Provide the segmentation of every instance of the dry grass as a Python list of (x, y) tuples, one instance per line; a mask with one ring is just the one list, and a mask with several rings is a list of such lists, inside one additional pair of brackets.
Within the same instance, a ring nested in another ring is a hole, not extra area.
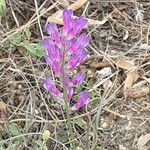
[[(91, 41), (88, 50), (91, 54), (90, 58), (84, 61), (78, 69), (82, 70), (88, 75), (84, 87), (90, 91), (91, 95), (90, 104), (85, 108), (70, 115), (72, 120), (75, 137), (74, 142), (82, 149), (91, 149), (95, 150), (101, 147), (110, 150), (141, 150), (139, 139), (143, 135), (150, 134), (150, 93), (149, 91), (141, 96), (128, 95), (126, 99), (123, 92), (126, 76), (130, 70), (117, 67), (116, 62), (119, 58), (123, 58), (127, 60), (133, 61), (137, 71), (140, 72), (140, 77), (132, 85), (134, 90), (139, 93), (136, 88), (143, 87), (150, 88), (150, 27), (149, 23), (150, 18), (149, 14), (150, 10), (149, 2), (111, 2), (88, 2), (85, 0), (81, 4), (70, 6), (74, 11), (77, 16), (82, 15), (89, 19), (90, 25), (86, 32), (91, 36)], [(0, 56), (0, 113), (1, 117), (0, 121), (1, 125), (0, 130), (0, 147), (2, 143), (4, 148), (17, 145), (17, 149), (47, 149), (70, 149), (69, 146), (70, 141), (68, 141), (64, 115), (64, 109), (60, 107), (59, 100), (49, 95), (43, 88), (41, 84), (43, 78), (47, 75), (53, 76), (52, 71), (47, 68), (43, 59), (38, 57), (32, 57), (24, 48), (15, 46), (9, 40), (17, 33), (27, 28), (30, 28), (31, 34), (30, 41), (35, 42), (40, 41), (44, 35), (42, 30), (46, 22), (52, 20), (60, 25), (61, 21), (61, 10), (68, 5), (67, 0), (56, 1), (48, 0), (44, 2), (39, 0), (7, 0), (7, 14), (1, 18), (0, 31), (1, 35)], [(21, 133), (14, 135), (7, 127), (12, 124), (15, 124)], [(41, 135), (45, 130), (49, 130), (51, 134), (48, 140), (43, 142)], [(111, 74), (103, 75), (98, 72), (107, 67), (111, 67)], [(137, 22), (135, 17), (140, 10), (143, 14), (143, 22)], [(141, 148), (146, 150), (150, 149), (149, 141)], [(53, 18), (55, 15), (55, 21)]]

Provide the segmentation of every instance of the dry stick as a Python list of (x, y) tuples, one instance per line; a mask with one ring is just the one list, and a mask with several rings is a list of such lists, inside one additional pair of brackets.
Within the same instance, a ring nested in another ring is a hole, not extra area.
[[(89, 25), (92, 25), (90, 26), (95, 25), (102, 25), (106, 23), (108, 19), (108, 17), (105, 18), (101, 21), (92, 19), (86, 18), (88, 21)], [(55, 17), (51, 16), (48, 18), (48, 22), (54, 22), (54, 23), (62, 25), (63, 23), (63, 19), (59, 17)]]
[(68, 9), (72, 9), (74, 11), (78, 9), (85, 4), (88, 0), (78, 0), (72, 4), (68, 7)]
[(17, 27), (19, 27), (20, 26), (16, 16), (12, 6), (11, 2), (9, 1), (10, 6), (14, 20), (15, 20)]
[(40, 31), (42, 38), (43, 39), (44, 35), (43, 37), (42, 27), (41, 26), (39, 13), (37, 1), (35, 0), (34, 0), (36, 11), (38, 23)]
[(147, 44), (149, 44), (149, 40), (150, 30), (150, 25), (149, 23), (146, 36), (146, 40)]

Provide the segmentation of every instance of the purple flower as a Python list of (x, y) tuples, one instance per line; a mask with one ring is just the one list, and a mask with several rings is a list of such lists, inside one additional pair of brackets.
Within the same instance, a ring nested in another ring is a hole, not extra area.
[(75, 36), (79, 33), (85, 28), (88, 26), (88, 22), (85, 18), (84, 20), (84, 17), (81, 17), (73, 19), (72, 15), (73, 17), (73, 14), (71, 10), (69, 10), (65, 9), (63, 12), (63, 20), (64, 24), (63, 33), (64, 36), (68, 36), (69, 39), (73, 38)]
[(82, 84), (85, 78), (85, 74), (82, 73), (82, 72), (78, 72), (80, 73), (77, 73), (75, 77), (73, 78), (72, 82), (74, 86), (77, 86)]
[(57, 77), (61, 77), (61, 64), (58, 62), (54, 60), (48, 55), (44, 57), (46, 58), (45, 59), (47, 63), (53, 70)]
[(51, 49), (51, 47), (55, 45), (53, 43), (49, 38), (45, 38), (42, 42), (42, 43), (44, 47), (47, 51), (50, 49)]
[(60, 34), (58, 32), (58, 28), (56, 24), (55, 23), (51, 23), (47, 25), (46, 29), (49, 35), (58, 34)]
[(66, 69), (71, 70), (75, 69), (80, 63), (82, 61), (87, 57), (88, 53), (85, 49), (81, 49), (79, 52), (74, 55), (68, 60), (68, 65), (67, 63)]
[(65, 78), (65, 84), (67, 88), (70, 87), (72, 87), (72, 83), (69, 77), (69, 75), (66, 75)]
[(74, 89), (72, 88), (67, 88), (67, 94), (68, 102), (70, 103), (71, 100), (74, 92)]
[(89, 36), (87, 36), (84, 32), (83, 35), (82, 33), (78, 39), (77, 43), (80, 44), (81, 47), (83, 48), (87, 46), (89, 42)]
[(84, 17), (80, 16), (82, 17), (76, 18), (74, 19), (72, 24), (72, 28), (70, 29), (69, 34), (71, 38), (75, 36), (76, 36), (76, 34), (80, 33), (82, 30), (88, 26), (88, 22), (85, 18), (84, 20)]
[(50, 78), (45, 78), (47, 79), (44, 79), (43, 83), (43, 87), (48, 91), (55, 96), (57, 96), (62, 97), (62, 93), (58, 90), (53, 82)]
[(80, 94), (79, 98), (77, 102), (77, 104), (76, 102), (72, 108), (72, 110), (77, 110), (86, 105), (87, 103), (88, 105), (89, 99), (89, 93), (86, 91), (82, 91)]
[(50, 59), (57, 61), (59, 63), (63, 62), (62, 61), (62, 52), (56, 45), (52, 45), (48, 43), (48, 40), (44, 40), (43, 45), (47, 51), (47, 53), (49, 56), (50, 57), (52, 58)]
[(56, 24), (52, 23), (51, 23), (49, 24), (48, 24), (46, 29), (48, 33), (52, 38), (55, 42), (55, 45), (56, 43), (58, 47), (61, 47), (61, 40), (59, 34), (58, 28)]
[(63, 12), (63, 21), (64, 25), (63, 30), (63, 35), (66, 36), (67, 36), (69, 30), (70, 30), (73, 18), (72, 20), (73, 13), (72, 10), (67, 10), (66, 8)]
[[(83, 29), (87, 27), (88, 23), (88, 21), (82, 17), (73, 17), (73, 13), (72, 10), (67, 10), (66, 8), (63, 12), (63, 24), (64, 24), (63, 28), (59, 29), (58, 28), (56, 24), (52, 23), (48, 24), (46, 28), (47, 31), (49, 36), (42, 41), (43, 46), (45, 49), (47, 53), (45, 57), (47, 64), (51, 67), (54, 72), (55, 76), (59, 79), (60, 83), (59, 89), (60, 88), (62, 92), (64, 87), (65, 89), (66, 87), (67, 94), (67, 98), (69, 105), (75, 91), (75, 87), (82, 84), (85, 78), (85, 74), (81, 73), (83, 72), (78, 72), (72, 79), (71, 76), (71, 71), (77, 67), (80, 63), (82, 61), (87, 57), (88, 53), (87, 49), (86, 51), (86, 46), (88, 45), (89, 41), (89, 36), (88, 36), (84, 33), (80, 34), (80, 33)], [(43, 85), (45, 89), (55, 96), (59, 96), (62, 97), (62, 93), (58, 90), (54, 83), (48, 78), (47, 78), (43, 81)], [(89, 99), (89, 95), (87, 91), (82, 91), (77, 102), (73, 107), (73, 110), (76, 110), (88, 103)]]
[(68, 42), (68, 47), (67, 48), (70, 54), (76, 53), (76, 52), (81, 50), (79, 49), (84, 49), (87, 45), (89, 42), (89, 38), (86, 34), (82, 33), (84, 34), (80, 35), (80, 37), (76, 38), (78, 39), (74, 38), (70, 39)]

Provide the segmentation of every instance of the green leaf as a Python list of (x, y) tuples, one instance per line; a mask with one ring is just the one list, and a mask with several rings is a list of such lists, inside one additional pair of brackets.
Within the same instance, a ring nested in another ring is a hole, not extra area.
[(31, 43), (29, 42), (31, 34), (30, 30), (29, 28), (25, 28), (22, 32), (19, 32), (12, 37), (10, 41), (11, 41), (12, 44), (18, 47), (19, 46), (21, 46), (27, 49), (31, 54), (33, 56), (43, 57), (45, 55), (45, 51), (41, 43)]
[[(20, 135), (23, 135), (23, 131), (20, 129), (19, 128), (15, 123), (11, 123), (13, 124), (6, 124), (4, 125), (5, 127), (11, 135), (13, 137), (15, 137), (15, 139), (13, 140), (18, 141), (22, 141), (24, 138), (25, 137)], [(18, 137), (19, 136), (21, 137)]]
[(6, 5), (5, 0), (0, 0), (0, 16), (4, 16), (6, 12)]
[(31, 36), (31, 32), (29, 28), (25, 28), (23, 31), (24, 36), (24, 40), (30, 41), (29, 40)]
[(39, 43), (27, 43), (25, 44), (24, 42), (23, 47), (24, 47), (30, 52), (32, 56), (36, 56), (41, 57), (45, 55), (45, 51), (41, 44)]
[(19, 128), (16, 124), (12, 123), (13, 124), (6, 124), (5, 127), (10, 133), (12, 136), (17, 136), (22, 134), (22, 133)]
[(11, 43), (17, 46), (21, 46), (20, 45), (22, 41), (22, 34), (20, 33), (18, 33), (14, 35), (11, 39)]
[(29, 28), (25, 28), (24, 30), (19, 32), (12, 36), (10, 40), (13, 45), (18, 46), (22, 46), (22, 45), (27, 43), (29, 40), (31, 36), (31, 33)]

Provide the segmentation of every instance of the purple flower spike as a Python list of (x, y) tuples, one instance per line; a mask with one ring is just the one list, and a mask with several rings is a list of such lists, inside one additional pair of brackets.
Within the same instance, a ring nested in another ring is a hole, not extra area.
[[(84, 33), (80, 34), (82, 30), (86, 28), (88, 24), (88, 21), (83, 17), (73, 17), (73, 11), (71, 10), (65, 9), (62, 16), (63, 20), (63, 27), (59, 29), (57, 25), (53, 23), (48, 24), (46, 28), (47, 32), (48, 32), (49, 36), (42, 41), (43, 46), (45, 49), (47, 53), (46, 54), (45, 59), (47, 63), (52, 69), (55, 75), (61, 84), (59, 85), (60, 91), (57, 88), (53, 82), (48, 78), (47, 78), (43, 81), (43, 85), (45, 89), (55, 96), (59, 96), (63, 97), (63, 93), (59, 92), (62, 91), (66, 91), (67, 96), (64, 100), (67, 98), (69, 104), (71, 105), (70, 101), (74, 95), (77, 91), (75, 89), (76, 87), (82, 84), (85, 79), (85, 75), (81, 72), (78, 72), (72, 79), (72, 70), (77, 68), (77, 66), (88, 56), (89, 52), (85, 49), (89, 42), (89, 36)], [(81, 91), (79, 98), (77, 102), (73, 107), (73, 110), (76, 110), (82, 107), (88, 103), (89, 99), (89, 95), (87, 91), (83, 91), (82, 93)]]
[(72, 110), (77, 110), (86, 105), (87, 103), (88, 105), (89, 99), (89, 93), (86, 91), (82, 91), (80, 94), (79, 98), (77, 102), (77, 104), (76, 102), (72, 108)]
[(43, 87), (48, 91), (55, 96), (57, 96), (62, 97), (62, 93), (58, 90), (53, 82), (50, 78), (46, 78), (43, 82)]
[(77, 86), (82, 84), (85, 78), (85, 74), (82, 73), (82, 72), (78, 72), (80, 73), (77, 73), (75, 77), (73, 78), (72, 82), (74, 86)]
[(72, 83), (68, 75), (66, 75), (65, 78), (65, 83), (67, 88), (72, 87)]

